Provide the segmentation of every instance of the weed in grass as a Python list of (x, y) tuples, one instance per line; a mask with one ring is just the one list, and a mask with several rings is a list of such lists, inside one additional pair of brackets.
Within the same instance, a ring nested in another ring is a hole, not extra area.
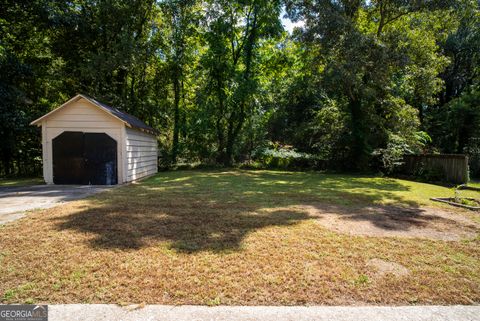
[(456, 270), (451, 266), (446, 265), (443, 267), (444, 271), (444, 272), (449, 273), (456, 273)]
[(3, 299), (6, 301), (8, 301), (12, 299), (16, 296), (16, 290), (14, 289), (8, 289), (4, 292)]
[(70, 280), (74, 282), (75, 283), (79, 284), (83, 278), (84, 278), (86, 274), (85, 271), (81, 270), (77, 270), (77, 271), (72, 272), (70, 276)]
[(369, 283), (370, 281), (369, 277), (367, 275), (361, 274), (354, 280), (354, 284), (357, 286), (363, 286)]
[(218, 296), (214, 298), (207, 301), (207, 305), (210, 306), (217, 306), (221, 305), (221, 301), (220, 296), (219, 298)]
[(28, 293), (36, 289), (36, 284), (32, 282), (27, 282), (15, 288), (6, 289), (4, 292), (3, 299), (6, 301), (13, 300), (11, 299), (16, 298), (26, 293)]
[(58, 281), (56, 282), (52, 285), (52, 288), (56, 291), (60, 290), (62, 287), (62, 282)]
[(461, 199), (460, 200), (460, 204), (466, 205), (469, 206), (476, 207), (480, 206), (480, 203), (476, 201), (468, 199), (463, 198)]

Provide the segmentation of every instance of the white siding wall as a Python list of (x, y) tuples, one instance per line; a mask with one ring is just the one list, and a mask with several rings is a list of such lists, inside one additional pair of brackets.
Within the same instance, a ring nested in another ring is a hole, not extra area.
[(69, 104), (45, 119), (42, 123), (42, 134), (44, 173), (44, 178), (46, 183), (53, 184), (52, 147), (52, 139), (66, 131), (72, 131), (105, 133), (117, 141), (117, 152), (118, 182), (121, 183), (125, 182), (124, 177), (124, 171), (125, 165), (124, 158), (125, 156), (124, 123), (98, 108), (83, 98)]
[(125, 132), (126, 136), (126, 161), (125, 169), (126, 177), (125, 181), (128, 182), (136, 180), (157, 173), (158, 168), (157, 163), (157, 156), (158, 150), (156, 137), (138, 130), (132, 129), (127, 127)]

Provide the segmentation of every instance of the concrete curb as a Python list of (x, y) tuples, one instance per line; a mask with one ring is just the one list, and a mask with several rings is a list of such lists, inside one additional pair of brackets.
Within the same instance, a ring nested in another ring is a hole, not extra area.
[(304, 306), (287, 307), (283, 306), (219, 306), (215, 307), (195, 306), (172, 306), (156, 305), (120, 307), (116, 305), (92, 304), (73, 304), (71, 305), (49, 305), (49, 321), (65, 320), (74, 321), (106, 320), (125, 321), (145, 321), (149, 320), (168, 321), (173, 320), (178, 321), (213, 320), (217, 321), (230, 320), (248, 321), (265, 320), (286, 321), (284, 320), (349, 321), (440, 321), (446, 320), (465, 321), (480, 321), (480, 306), (410, 306), (388, 307), (375, 306), (357, 307)]

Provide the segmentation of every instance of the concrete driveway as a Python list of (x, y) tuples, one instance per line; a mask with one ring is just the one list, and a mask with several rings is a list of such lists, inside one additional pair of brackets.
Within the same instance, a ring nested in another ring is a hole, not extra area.
[(217, 321), (262, 321), (266, 320), (285, 321), (414, 321), (478, 321), (480, 314), (480, 306), (403, 306), (393, 307), (373, 306), (357, 307), (313, 306), (251, 306), (219, 306), (215, 307), (195, 306), (167, 306), (155, 305), (122, 307), (114, 305), (91, 304), (74, 304), (70, 305), (49, 305), (49, 320), (54, 321), (58, 320), (83, 321), (91, 320), (140, 321), (148, 320), (155, 321), (190, 321), (194, 320)]
[(62, 203), (87, 197), (106, 190), (112, 188), (112, 186), (101, 186), (53, 185), (36, 185), (34, 186), (10, 187), (0, 187), (0, 225), (20, 218), (24, 216), (26, 211), (37, 209), (42, 209), (54, 207)]

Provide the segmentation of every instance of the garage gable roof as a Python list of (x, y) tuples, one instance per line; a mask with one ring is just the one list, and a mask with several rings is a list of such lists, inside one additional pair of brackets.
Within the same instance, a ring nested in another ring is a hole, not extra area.
[(83, 94), (78, 94), (72, 98), (62, 105), (41, 117), (31, 122), (31, 125), (40, 125), (41, 121), (72, 103), (82, 98), (90, 102), (90, 103), (106, 112), (115, 118), (123, 122), (129, 127), (135, 128), (153, 135), (157, 135), (158, 131), (144, 123), (144, 122), (134, 116), (122, 111), (117, 108), (109, 106), (93, 98)]

